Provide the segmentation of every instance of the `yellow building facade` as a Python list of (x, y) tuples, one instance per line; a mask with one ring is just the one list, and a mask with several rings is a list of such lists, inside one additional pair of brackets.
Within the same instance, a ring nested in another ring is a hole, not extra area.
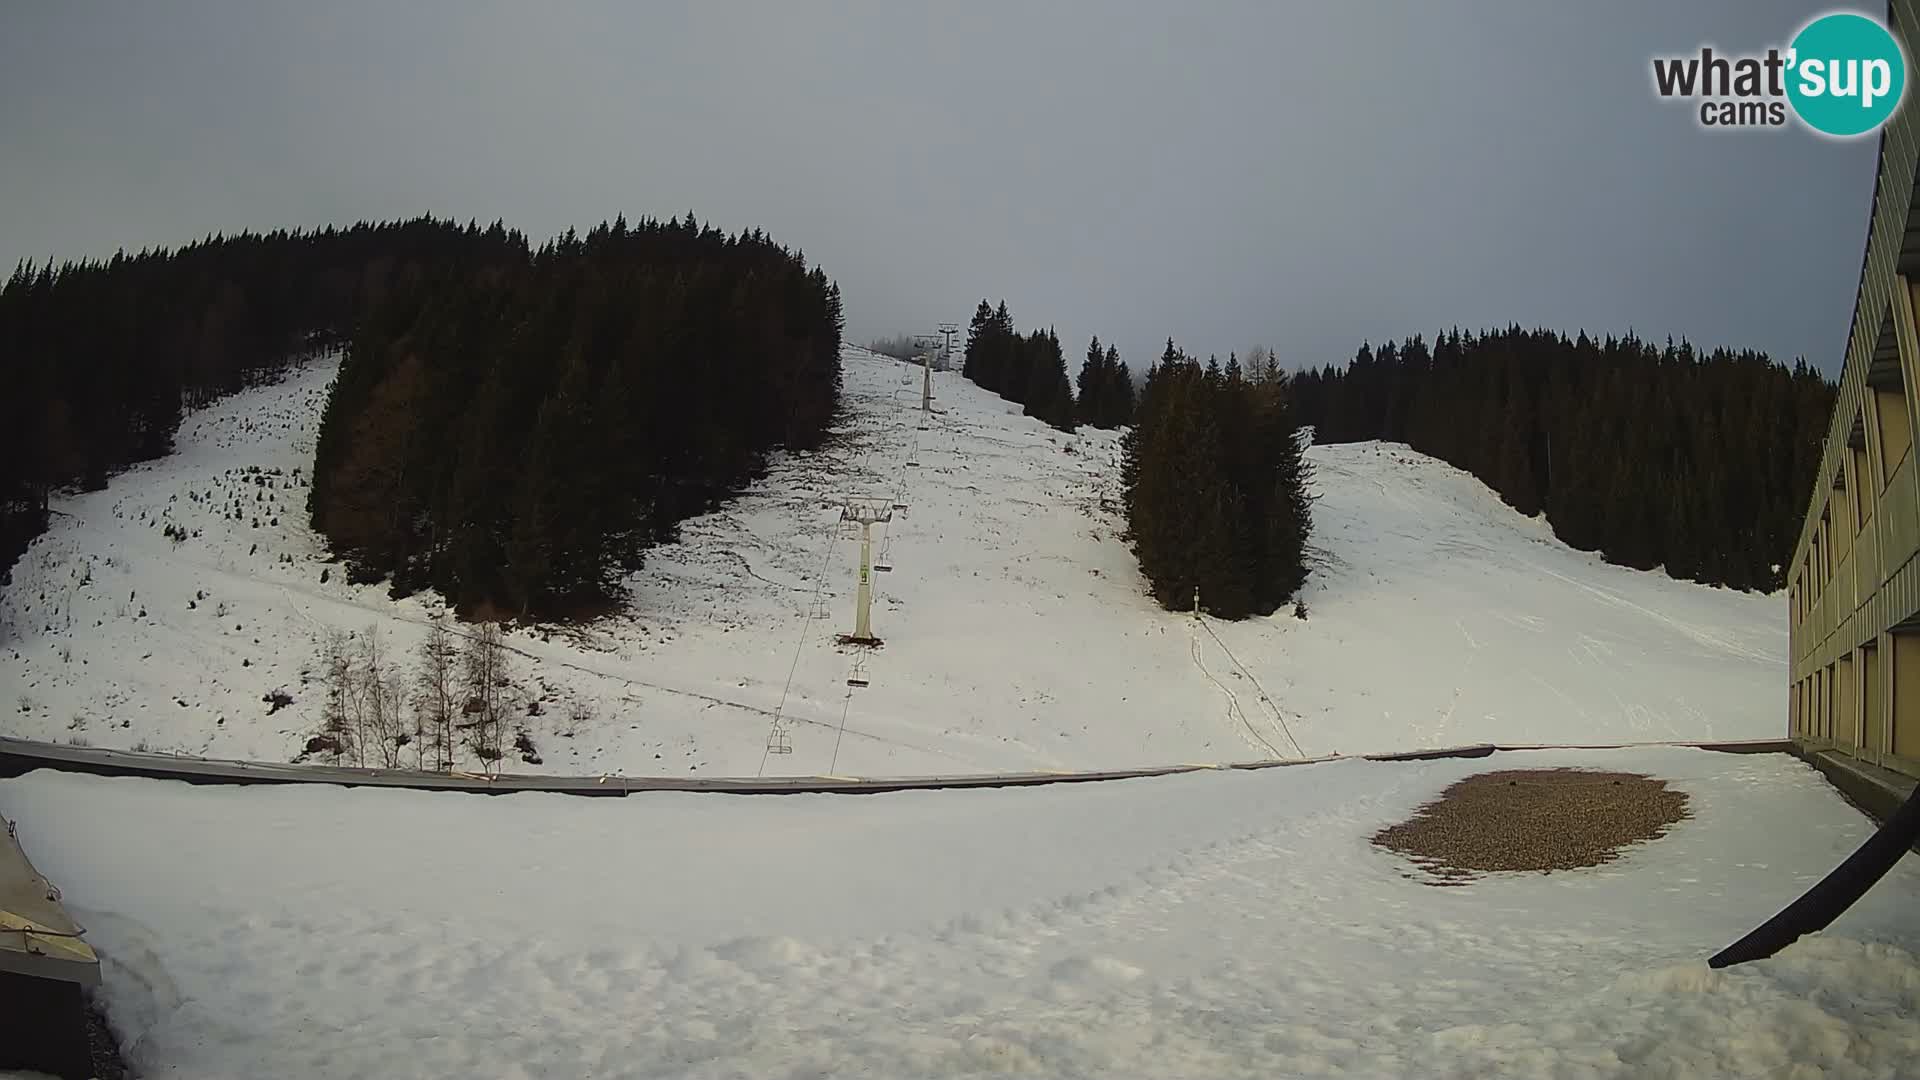
[[(1920, 322), (1920, 214), (1915, 214), (1920, 113), (1909, 101), (1882, 130), (1879, 163), (1865, 262), (1837, 397), (1805, 521), (1788, 569), (1790, 624), (1789, 733), (1807, 751), (1831, 750), (1920, 778), (1920, 558), (1920, 466), (1915, 463), (1914, 432), (1920, 429)], [(1890, 4), (1889, 22), (1905, 42), (1920, 24), (1914, 0)]]

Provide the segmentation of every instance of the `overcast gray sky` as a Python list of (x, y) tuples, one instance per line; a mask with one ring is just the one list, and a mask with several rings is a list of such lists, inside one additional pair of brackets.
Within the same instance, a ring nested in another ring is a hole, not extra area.
[(1511, 322), (1748, 346), (1837, 368), (1861, 265), (1876, 143), (1832, 143), (1799, 131), (1708, 135), (1684, 106), (1653, 99), (1651, 55), (1781, 45), (1819, 6), (1763, 0), (1717, 3), (1363, 2), (811, 3), (187, 2), (7, 3), (0, 21), (0, 260), (101, 255), (226, 231), (435, 214), (517, 224), (537, 239), (614, 216), (695, 214), (725, 228), (762, 225), (840, 281), (854, 339), (966, 320), (980, 297), (1006, 298), (1020, 326), (1053, 324), (1072, 353), (1096, 332), (1141, 366), (1168, 335), (1200, 354), (1269, 343), (1292, 364), (1345, 360), (1361, 340)]

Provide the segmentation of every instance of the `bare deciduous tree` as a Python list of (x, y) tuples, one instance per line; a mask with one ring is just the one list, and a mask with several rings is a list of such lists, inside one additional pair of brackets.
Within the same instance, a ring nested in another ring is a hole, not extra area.
[(508, 684), (503, 636), (498, 623), (488, 622), (479, 625), (475, 633), (468, 638), (463, 658), (463, 688), (467, 699), (462, 711), (466, 715), (467, 745), (481, 762), (483, 771), (489, 776), (497, 775), (502, 754), (502, 737), (507, 703), (503, 690)]
[(352, 717), (352, 703), (356, 696), (351, 637), (346, 631), (329, 627), (323, 638), (321, 648), (322, 677), (326, 698), (322, 720), (322, 731), (329, 741), (333, 764), (338, 765), (344, 756), (353, 752), (354, 735)]
[[(413, 751), (413, 771), (425, 771), (427, 759), (438, 729), (429, 732), (419, 696), (415, 694), (410, 700), (412, 708), (412, 725), (408, 735), (408, 742)], [(404, 698), (408, 692), (408, 687), (397, 678), (395, 690)], [(417, 680), (419, 674), (412, 676)]]
[(1268, 347), (1256, 345), (1249, 350), (1245, 361), (1247, 378), (1256, 384), (1268, 384), (1280, 381), (1281, 375), (1276, 355)]
[(417, 673), (415, 714), (417, 727), (423, 732), (422, 744), (430, 743), (434, 768), (444, 772), (452, 767), (454, 754), (453, 727), (459, 709), (458, 688), (460, 655), (454, 636), (444, 623), (436, 622), (429, 629), (428, 636), (421, 646)]
[(345, 715), (349, 736), (349, 750), (356, 765), (363, 768), (367, 765), (367, 753), (370, 736), (368, 721), (368, 703), (366, 699), (366, 688), (359, 647), (350, 643), (347, 648), (344, 669), (344, 693)]
[(402, 716), (401, 673), (389, 670), (382, 636), (376, 625), (366, 631), (360, 650), (360, 715), (362, 722), (362, 764), (364, 764), (364, 744), (371, 742), (377, 750), (379, 763), (385, 768), (398, 768), (403, 735)]

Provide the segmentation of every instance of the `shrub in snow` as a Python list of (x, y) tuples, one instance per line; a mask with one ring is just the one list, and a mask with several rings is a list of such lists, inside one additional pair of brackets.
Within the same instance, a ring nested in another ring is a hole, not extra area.
[(538, 753), (526, 729), (517, 730), (513, 744), (514, 748), (520, 755), (523, 762), (536, 765), (542, 764), (542, 759)]
[(324, 733), (310, 737), (305, 745), (304, 755), (325, 754), (337, 759), (344, 753), (344, 749), (338, 737), (334, 735)]
[(570, 705), (561, 732), (564, 737), (571, 738), (578, 734), (580, 730), (590, 722), (592, 718), (591, 708), (585, 703), (576, 701)]

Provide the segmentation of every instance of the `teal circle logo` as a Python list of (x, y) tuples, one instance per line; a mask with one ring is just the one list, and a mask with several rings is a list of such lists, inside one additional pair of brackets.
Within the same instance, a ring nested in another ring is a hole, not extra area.
[(1888, 120), (1904, 98), (1906, 59), (1898, 42), (1882, 24), (1861, 14), (1838, 12), (1819, 17), (1805, 26), (1794, 38), (1789, 50), (1787, 96), (1798, 117), (1810, 127), (1828, 136), (1851, 137), (1876, 131)]

